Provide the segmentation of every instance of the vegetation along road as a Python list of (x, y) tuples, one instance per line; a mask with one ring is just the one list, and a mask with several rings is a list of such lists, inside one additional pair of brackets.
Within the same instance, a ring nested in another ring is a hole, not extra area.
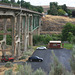
[(68, 50), (64, 48), (65, 49), (54, 49), (40, 50), (36, 50), (33, 54), (32, 56), (38, 56), (42, 58), (43, 58), (43, 62), (27, 62), (30, 63), (33, 69), (35, 70), (41, 67), (43, 70), (49, 74), (50, 70), (50, 65), (52, 62), (52, 52), (53, 50), (56, 56), (57, 56), (60, 63), (62, 63), (62, 65), (64, 65), (67, 70), (70, 71), (71, 69), (70, 65), (70, 61), (69, 61), (71, 57), (71, 50)]

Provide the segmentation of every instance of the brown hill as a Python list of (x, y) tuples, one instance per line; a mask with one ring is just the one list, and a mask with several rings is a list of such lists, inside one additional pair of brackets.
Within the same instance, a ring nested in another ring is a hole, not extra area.
[(75, 24), (75, 18), (71, 18), (63, 16), (58, 16), (46, 15), (46, 16), (42, 18), (42, 23), (41, 30), (41, 34), (42, 34), (46, 33), (44, 34), (49, 33), (49, 34), (56, 33), (61, 33), (62, 30), (64, 25), (68, 22), (73, 23), (71, 24)]

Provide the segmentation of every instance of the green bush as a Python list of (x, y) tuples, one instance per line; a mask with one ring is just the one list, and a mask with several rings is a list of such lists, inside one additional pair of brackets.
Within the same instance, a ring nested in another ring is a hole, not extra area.
[(75, 36), (73, 36), (71, 40), (72, 44), (75, 44)]
[(18, 71), (16, 75), (32, 75), (32, 71), (31, 66), (30, 64), (25, 64), (24, 66), (22, 65), (20, 66)]
[(33, 74), (34, 75), (46, 75), (46, 73), (40, 68), (36, 70)]
[(33, 46), (28, 46), (28, 49), (31, 49), (32, 47)]
[(11, 62), (7, 62), (5, 65), (5, 67), (10, 68), (8, 67), (13, 67), (13, 64)]
[(25, 59), (29, 56), (27, 55), (23, 55), (25, 56), (22, 56), (18, 59), (20, 60)]
[(15, 71), (19, 71), (19, 68), (23, 65), (19, 64), (18, 64), (16, 69), (15, 70)]
[(10, 28), (6, 30), (12, 32), (12, 29)]
[[(3, 40), (3, 35), (0, 35), (0, 40)], [(0, 33), (4, 33), (4, 31), (0, 31)]]
[(71, 43), (73, 35), (73, 33), (72, 32), (68, 32), (68, 39), (67, 37), (68, 42), (70, 42)]
[(43, 41), (44, 39), (44, 35), (34, 35), (33, 38), (33, 45), (35, 45), (39, 42)]
[(51, 35), (52, 39), (58, 41), (56, 40), (61, 40), (62, 36), (62, 34), (53, 34)]
[(40, 43), (43, 44), (48, 44), (49, 41), (53, 39), (52, 38), (50, 35), (34, 35), (33, 38), (33, 45), (40, 44)]
[(45, 35), (34, 35), (33, 38), (33, 45), (43, 45), (48, 44), (49, 41), (54, 40), (61, 40), (62, 35), (60, 34), (56, 35), (58, 34), (48, 35), (49, 34)]
[(58, 15), (65, 15), (67, 13), (62, 9), (58, 9)]
[(74, 45), (72, 53), (72, 56), (70, 62), (71, 68), (74, 74), (75, 74), (75, 45)]
[(62, 75), (73, 75), (73, 73), (66, 70), (65, 69)]
[(8, 69), (10, 70), (6, 70), (4, 74), (5, 75), (14, 75), (12, 71), (12, 69)]
[(6, 39), (7, 43), (7, 45), (12, 45), (12, 36), (11, 35), (7, 35)]
[(0, 40), (3, 40), (3, 35), (0, 35)]
[[(6, 41), (7, 45), (12, 45), (12, 36), (11, 35), (7, 35), (6, 37)], [(0, 35), (0, 40), (3, 40), (3, 35)], [(4, 31), (0, 31), (0, 33), (4, 33)], [(8, 29), (8, 31), (13, 31), (10, 29)]]
[(61, 63), (59, 63), (59, 62), (53, 51), (52, 52), (53, 57), (52, 60), (53, 58), (53, 63), (51, 65), (51, 70), (49, 75), (62, 75), (63, 73), (64, 68), (63, 67)]
[(50, 40), (52, 40), (51, 36), (50, 35), (46, 35), (44, 38), (44, 41), (43, 39), (44, 44), (48, 44)]
[(69, 34), (67, 33), (71, 32), (73, 35), (74, 37), (75, 35), (75, 25), (71, 23), (66, 23), (66, 25), (64, 25), (62, 32), (62, 41), (67, 41), (67, 38), (69, 38)]
[(25, 55), (30, 56), (32, 53), (32, 51), (30, 50), (26, 51), (22, 54)]

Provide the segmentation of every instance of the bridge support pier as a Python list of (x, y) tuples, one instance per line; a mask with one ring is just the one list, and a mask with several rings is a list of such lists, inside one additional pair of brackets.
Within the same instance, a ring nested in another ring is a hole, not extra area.
[[(6, 35), (3, 35), (3, 38), (4, 42), (2, 44), (2, 48), (3, 50), (6, 49)], [(4, 18), (4, 28), (3, 26), (4, 29), (3, 30), (5, 34), (7, 31), (6, 26), (7, 28), (7, 18)], [(5, 51), (2, 51), (2, 54), (5, 55)]]

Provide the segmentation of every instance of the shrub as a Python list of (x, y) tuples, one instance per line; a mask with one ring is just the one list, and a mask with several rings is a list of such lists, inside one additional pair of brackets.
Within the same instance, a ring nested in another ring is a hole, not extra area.
[(58, 15), (65, 15), (67, 13), (62, 9), (58, 9)]
[(5, 67), (10, 68), (8, 67), (13, 67), (13, 64), (11, 62), (7, 62), (5, 65)]
[(10, 70), (6, 70), (4, 74), (5, 75), (14, 75), (12, 71), (12, 69), (8, 69)]
[(39, 43), (46, 44), (48, 44), (49, 41), (53, 39), (52, 38), (50, 35), (34, 35), (33, 38), (33, 45), (35, 45)]
[(32, 47), (33, 46), (28, 46), (28, 49), (31, 49)]
[(10, 28), (6, 30), (9, 31), (11, 32), (13, 30)]
[(6, 42), (7, 40), (7, 45), (12, 45), (12, 36), (11, 35), (7, 35)]
[(32, 75), (32, 71), (31, 66), (30, 64), (25, 64), (24, 66), (22, 65), (20, 66), (17, 73), (15, 74), (18, 75)]
[(53, 39), (49, 36), (51, 35), (46, 35), (44, 38), (43, 42), (45, 43), (43, 44), (48, 44), (49, 41)]
[(51, 70), (49, 75), (62, 75), (64, 67), (63, 69), (63, 67), (61, 63), (59, 63), (59, 62), (53, 51), (52, 50), (53, 59), (53, 63), (51, 65)]
[(65, 23), (67, 24), (63, 27), (62, 34), (62, 39), (63, 41), (67, 41), (68, 36), (69, 38), (68, 33), (71, 32), (75, 37), (75, 25), (71, 23)]
[(22, 54), (29, 56), (33, 53), (29, 50), (30, 51), (26, 51)]
[(73, 33), (69, 32), (68, 33), (68, 39), (67, 37), (68, 42), (70, 42), (71, 43), (73, 35)]
[(35, 45), (39, 42), (43, 41), (44, 39), (44, 35), (34, 35), (33, 38), (33, 45)]
[(20, 64), (16, 66), (18, 67), (14, 70), (16, 71), (19, 71), (19, 68), (22, 66)]
[(75, 43), (75, 36), (73, 36), (71, 41), (74, 45)]
[(25, 55), (23, 56), (22, 56), (18, 59), (20, 60), (25, 59), (29, 56)]
[(46, 75), (46, 73), (40, 68), (36, 70), (33, 74), (34, 75)]
[(75, 45), (72, 52), (72, 57), (70, 61), (71, 68), (74, 74), (75, 74)]
[(0, 40), (3, 40), (3, 35), (0, 35)]
[(73, 75), (73, 73), (65, 70), (63, 74), (61, 75)]

